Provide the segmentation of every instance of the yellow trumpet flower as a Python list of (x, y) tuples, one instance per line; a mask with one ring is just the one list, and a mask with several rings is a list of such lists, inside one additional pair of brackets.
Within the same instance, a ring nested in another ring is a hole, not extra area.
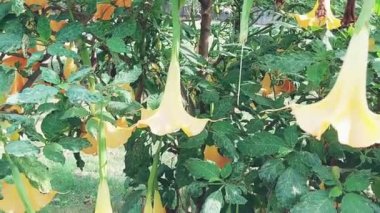
[[(134, 126), (129, 127), (127, 122), (124, 117), (116, 121), (116, 126), (108, 122), (105, 122), (105, 134), (107, 146), (109, 148), (117, 148), (127, 142), (135, 128)], [(81, 136), (86, 139), (90, 142), (91, 146), (81, 151), (85, 152), (83, 153), (96, 155), (98, 152), (98, 142), (90, 133), (86, 132)]]
[(301, 128), (306, 132), (315, 136), (319, 139), (326, 129), (331, 125), (337, 130), (339, 142), (354, 147), (367, 147), (380, 142), (380, 115), (374, 113), (369, 110), (366, 97), (366, 75), (367, 69), (368, 47), (369, 31), (368, 26), (363, 26), (361, 30), (352, 37), (340, 72), (336, 82), (329, 94), (322, 100), (316, 103), (307, 105), (295, 105), (291, 106), (292, 112)]
[[(1, 189), (4, 199), (0, 200), (0, 209), (5, 212), (20, 213), (24, 213), (25, 209), (22, 201), (17, 191), (15, 184), (10, 184), (2, 180), (2, 189)], [(46, 194), (41, 193), (38, 189), (34, 188), (24, 174), (21, 174), (21, 178), (24, 186), (26, 190), (28, 196), (31, 202), (32, 208), (36, 211), (38, 211), (52, 201), (57, 192), (53, 191)]]
[(219, 148), (214, 145), (211, 146), (207, 145), (206, 144), (204, 151), (204, 159), (207, 160), (215, 162), (215, 163), (219, 168), (223, 168), (226, 164), (230, 163), (232, 161), (230, 159), (226, 157), (221, 155), (218, 150), (218, 149)]
[(162, 201), (158, 190), (155, 190), (154, 194), (154, 198), (153, 205), (152, 205), (150, 196), (146, 200), (146, 201), (143, 213), (166, 213), (166, 210), (162, 203)]
[(167, 80), (164, 93), (160, 105), (158, 109), (151, 112), (144, 110), (141, 119), (138, 123), (138, 127), (142, 128), (148, 126), (150, 127), (152, 133), (160, 136), (176, 132), (181, 129), (182, 129), (187, 136), (193, 136), (199, 134), (205, 127), (209, 119), (199, 119), (192, 116), (187, 113), (183, 106), (182, 102), (182, 98), (180, 88), (180, 67), (177, 59), (172, 59), (170, 64), (169, 69)]
[(299, 14), (295, 14), (294, 16), (297, 22), (300, 27), (305, 28), (312, 26), (313, 27), (320, 27), (326, 25), (326, 28), (330, 30), (338, 28), (341, 26), (341, 21), (335, 17), (333, 13), (332, 12), (330, 4), (330, 0), (316, 0), (316, 2), (312, 10), (306, 14), (301, 15)]
[(96, 204), (95, 213), (112, 213), (112, 209), (110, 195), (108, 184), (106, 179), (102, 179), (99, 184), (97, 198)]

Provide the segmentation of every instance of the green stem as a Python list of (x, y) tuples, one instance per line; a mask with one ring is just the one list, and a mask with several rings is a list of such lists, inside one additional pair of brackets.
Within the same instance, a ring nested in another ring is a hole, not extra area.
[(153, 159), (153, 163), (151, 171), (149, 176), (147, 190), (147, 199), (149, 198), (153, 198), (154, 192), (155, 188), (156, 190), (157, 182), (157, 173), (159, 162), (160, 150), (162, 145), (162, 141), (160, 140), (158, 145), (157, 150), (155, 154)]
[(18, 193), (21, 199), (27, 213), (33, 213), (35, 212), (33, 208), (30, 200), (27, 194), (27, 192), (23, 183), (22, 183), (20, 171), (19, 170), (10, 157), (6, 152), (5, 154), (7, 159), (10, 164), (12, 172), (13, 179)]
[(107, 177), (107, 159), (106, 144), (106, 140), (105, 135), (103, 129), (103, 121), (104, 120), (100, 119), (98, 129), (98, 147), (99, 165), (99, 170), (100, 180), (106, 179)]
[(179, 11), (180, 7), (179, 4), (179, 0), (172, 0), (172, 12), (173, 30), (172, 51), (172, 56), (171, 54), (172, 60), (175, 59), (177, 59), (178, 61), (179, 56), (180, 38), (180, 34), (181, 30), (180, 21)]
[(375, 0), (366, 0), (364, 1), (363, 2), (362, 9), (357, 21), (355, 25), (355, 32), (358, 33), (364, 25), (367, 25), (371, 17), (373, 9), (375, 6)]

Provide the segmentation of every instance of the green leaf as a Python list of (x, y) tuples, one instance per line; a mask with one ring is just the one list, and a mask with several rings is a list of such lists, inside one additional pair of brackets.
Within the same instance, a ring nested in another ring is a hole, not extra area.
[(66, 24), (57, 34), (57, 41), (60, 42), (68, 42), (73, 41), (79, 38), (83, 32), (84, 30), (84, 29), (81, 23), (77, 22), (71, 22), (73, 23)]
[(70, 76), (69, 75), (68, 82), (71, 83), (83, 80), (86, 77), (94, 70), (90, 67), (82, 67), (81, 69), (76, 72), (72, 73)]
[(226, 164), (222, 169), (221, 172), (221, 177), (224, 179), (228, 178), (232, 173), (232, 167), (231, 163)]
[(3, 33), (1, 34), (0, 35), (0, 52), (6, 53), (10, 52), (14, 52), (17, 50), (21, 48), (22, 42), (22, 35), (10, 33)]
[(106, 44), (111, 51), (118, 53), (122, 53), (127, 52), (127, 47), (122, 39), (118, 37), (112, 37), (106, 41)]
[(49, 46), (48, 45), (47, 51), (50, 55), (57, 56), (63, 56), (76, 59), (79, 59), (79, 57), (77, 53), (64, 47), (65, 46), (61, 43), (55, 43)]
[(198, 159), (192, 158), (188, 160), (187, 160), (185, 165), (186, 167), (195, 178), (200, 178), (205, 179), (211, 182), (214, 181), (220, 180), (219, 173), (220, 175), (220, 170), (215, 164), (205, 161)]
[(380, 198), (380, 177), (375, 177), (375, 178), (371, 186), (372, 191), (373, 191), (377, 198)]
[(125, 37), (134, 35), (136, 31), (137, 25), (137, 23), (135, 19), (131, 18), (127, 20), (126, 21), (115, 26), (115, 28), (113, 32), (112, 37), (124, 39)]
[(331, 189), (329, 193), (329, 197), (335, 198), (339, 197), (343, 194), (343, 190), (341, 186), (339, 185), (340, 186), (336, 186), (332, 188)]
[(117, 73), (113, 82), (113, 84), (114, 84), (133, 83), (134, 82), (138, 79), (142, 72), (142, 70), (141, 66), (134, 66), (132, 70), (128, 71), (122, 71)]
[(63, 148), (60, 144), (56, 143), (52, 143), (45, 145), (45, 146), (43, 150), (44, 156), (48, 159), (62, 164), (62, 166), (65, 162), (65, 158), (63, 154)]
[(80, 102), (95, 103), (101, 101), (102, 99), (101, 95), (98, 93), (92, 92), (85, 88), (80, 86), (73, 86), (68, 89), (66, 94), (69, 99), (70, 102), (73, 103), (82, 103)]
[(252, 157), (259, 157), (267, 155), (270, 155), (278, 153), (281, 149), (286, 149), (284, 140), (279, 137), (267, 132), (263, 132), (255, 135), (245, 140), (238, 143), (238, 150), (244, 155), (246, 155)]
[(67, 137), (63, 137), (65, 138), (61, 138), (58, 143), (59, 144), (65, 149), (75, 152), (79, 152), (84, 149), (88, 147), (90, 147), (91, 144), (85, 139), (81, 138)]
[(285, 171), (285, 167), (281, 159), (272, 159), (267, 161), (266, 161), (259, 170), (259, 177), (263, 180), (269, 183), (271, 183), (275, 181), (279, 175), (283, 173)]
[(31, 182), (40, 192), (44, 193), (48, 193), (51, 189), (50, 176), (49, 178), (48, 168), (34, 157), (25, 157), (21, 158), (17, 158), (15, 161), (20, 169), (27, 177)]
[(27, 88), (25, 89), (20, 93), (15, 94), (9, 97), (7, 101), (7, 103), (12, 104), (34, 104), (43, 103), (47, 102), (50, 98), (54, 97), (59, 91), (59, 90), (53, 87), (40, 84), (37, 85), (31, 88)]
[(293, 125), (288, 127), (284, 130), (284, 137), (285, 141), (289, 146), (289, 148), (294, 148), (298, 141), (298, 135), (297, 126)]
[[(11, 174), (11, 170), (9, 162), (6, 160), (0, 159), (0, 179), (2, 179), (7, 176)], [(0, 186), (0, 190), (1, 192), (1, 188)]]
[(246, 204), (247, 200), (247, 199), (242, 196), (242, 189), (238, 186), (230, 184), (227, 184), (225, 187), (225, 193), (226, 191), (225, 199), (226, 203), (239, 205), (243, 205)]
[(205, 142), (208, 137), (208, 132), (206, 129), (199, 134), (195, 136), (189, 138), (185, 141), (180, 141), (179, 146), (180, 148), (187, 149), (197, 148), (202, 146)]
[(361, 171), (354, 172), (349, 175), (344, 183), (344, 189), (349, 192), (356, 191), (358, 191), (359, 192), (364, 190), (367, 189), (370, 184), (370, 171), (366, 170), (359, 170)]
[(221, 210), (223, 206), (224, 202), (222, 192), (219, 190), (217, 190), (209, 195), (206, 200), (203, 206), (202, 207), (201, 213), (209, 213), (207, 212), (219, 213)]
[(41, 67), (40, 70), (41, 68), (41, 76), (42, 80), (43, 80), (49, 83), (55, 84), (59, 84), (60, 82), (60, 78), (58, 74), (53, 70), (45, 67)]
[(81, 107), (71, 107), (63, 113), (62, 117), (59, 119), (65, 119), (77, 117), (78, 118), (84, 118), (90, 115), (90, 112), (85, 109)]
[(0, 22), (5, 16), (9, 15), (8, 14), (11, 10), (11, 6), (12, 6), (11, 2), (3, 2), (5, 3), (1, 3), (0, 6)]
[(294, 206), (290, 211), (292, 213), (302, 213), (306, 212), (321, 213), (335, 213), (337, 212), (335, 208), (334, 209), (334, 204), (333, 200), (330, 199), (327, 192), (325, 191), (316, 191), (314, 192), (310, 192), (301, 197), (301, 201)]
[(29, 67), (35, 63), (43, 59), (44, 54), (45, 55), (44, 51), (39, 51), (41, 52), (36, 52), (32, 53), (32, 55), (28, 58), (27, 63), (27, 67)]
[(49, 20), (46, 16), (40, 16), (38, 20), (37, 27), (37, 31), (40, 36), (41, 39), (45, 41), (48, 41), (50, 38), (51, 34), (51, 30)]
[(41, 129), (47, 139), (48, 138), (49, 140), (53, 140), (58, 138), (64, 134), (64, 132), (68, 131), (70, 125), (69, 124), (67, 120), (62, 120), (60, 119), (63, 113), (63, 111), (56, 110), (47, 115), (43, 120), (41, 124)]
[(290, 207), (297, 201), (299, 197), (306, 193), (308, 190), (306, 183), (307, 179), (305, 176), (303, 176), (297, 171), (292, 168), (288, 168), (284, 173), (282, 173), (278, 179), (275, 190), (276, 197), (280, 205), (284, 207)]
[(306, 72), (306, 76), (308, 80), (312, 83), (313, 86), (319, 86), (320, 82), (321, 83), (328, 71), (329, 65), (327, 61), (321, 61), (323, 62), (318, 62), (313, 64), (307, 68)]
[(374, 210), (371, 208), (370, 203), (371, 201), (368, 200), (360, 195), (353, 193), (348, 193), (343, 197), (341, 205), (341, 213), (374, 213)]
[(9, 154), (17, 157), (32, 156), (37, 155), (39, 152), (39, 148), (32, 144), (30, 141), (25, 141), (14, 141), (10, 142), (5, 145), (5, 151)]
[[(3, 94), (8, 95), (9, 92), (13, 83), (15, 76), (15, 72), (14, 70), (10, 70), (5, 67), (1, 66), (0, 67), (0, 95)], [(1, 100), (0, 103), (2, 103)]]
[(231, 159), (236, 158), (234, 157), (238, 156), (234, 143), (227, 137), (223, 135), (213, 133), (212, 138), (213, 140), (215, 145), (221, 149), (223, 154), (227, 157)]

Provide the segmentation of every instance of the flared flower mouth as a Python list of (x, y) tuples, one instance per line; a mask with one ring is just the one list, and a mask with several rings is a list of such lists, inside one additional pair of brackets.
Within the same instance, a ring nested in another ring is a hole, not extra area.
[(335, 17), (333, 13), (332, 12), (330, 4), (330, 0), (316, 0), (316, 2), (312, 10), (306, 14), (301, 15), (299, 14), (294, 14), (294, 16), (299, 26), (303, 28), (312, 27), (321, 27), (325, 25), (326, 25), (326, 28), (330, 30), (338, 28), (341, 26), (341, 21)]
[[(0, 202), (0, 209), (5, 212), (25, 212), (25, 208), (16, 188), (16, 184), (9, 184), (2, 180), (2, 188), (1, 190), (4, 197)], [(33, 210), (38, 211), (45, 206), (51, 202), (56, 194), (55, 190), (45, 194), (40, 192), (40, 191), (32, 186), (27, 177), (23, 174), (21, 174), (21, 179), (24, 186), (26, 190), (27, 195), (30, 200)]]
[[(128, 125), (127, 121), (123, 118), (116, 120), (116, 126), (108, 122), (104, 122), (104, 129), (107, 147), (108, 148), (117, 148), (121, 146), (128, 141), (128, 140), (132, 134), (135, 128), (135, 126), (128, 126)], [(98, 142), (88, 131), (81, 136), (86, 139), (90, 142), (91, 146), (86, 148), (82, 150), (84, 153), (89, 154), (96, 155), (98, 152)]]
[(352, 37), (340, 72), (336, 82), (329, 94), (322, 100), (313, 104), (305, 105), (295, 105), (291, 106), (292, 112), (301, 128), (306, 132), (318, 138), (319, 138), (331, 124), (337, 130), (339, 142), (353, 147), (367, 147), (380, 142), (380, 116), (370, 111), (368, 107), (366, 96), (366, 80), (368, 49), (368, 45), (362, 44), (368, 44), (369, 34), (369, 30), (367, 26), (363, 26), (361, 30)]
[(98, 189), (96, 205), (95, 209), (95, 213), (111, 213), (112, 211), (111, 201), (109, 187), (106, 179), (102, 179), (99, 184)]
[(144, 127), (149, 126), (152, 133), (160, 136), (176, 132), (181, 129), (188, 137), (193, 136), (199, 134), (205, 127), (209, 119), (199, 119), (192, 116), (187, 113), (183, 106), (181, 93), (180, 88), (180, 69), (178, 61), (176, 59), (172, 59), (170, 65), (166, 84), (165, 89), (159, 108), (153, 112), (148, 110), (143, 110), (141, 120), (137, 123), (138, 127)]

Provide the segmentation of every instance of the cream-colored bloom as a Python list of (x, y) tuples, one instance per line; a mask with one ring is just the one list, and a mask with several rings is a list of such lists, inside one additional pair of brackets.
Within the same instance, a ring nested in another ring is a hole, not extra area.
[(319, 5), (320, 0), (316, 0), (314, 7), (311, 11), (306, 14), (301, 15), (299, 14), (295, 14), (294, 16), (299, 26), (305, 28), (312, 26), (315, 27), (320, 27), (326, 25), (326, 28), (330, 30), (338, 28), (341, 26), (341, 21), (335, 17), (333, 13), (332, 12), (330, 4), (330, 0), (324, 0), (325, 14), (318, 17), (317, 13), (319, 8), (320, 4)]
[[(132, 134), (135, 128), (135, 126), (131, 126), (129, 127), (127, 122), (125, 118), (121, 118), (116, 121), (116, 126), (108, 122), (104, 122), (104, 129), (106, 141), (107, 148), (117, 148), (121, 146), (128, 141), (128, 140)], [(89, 132), (85, 132), (81, 137), (86, 139), (90, 142), (91, 146), (84, 149), (82, 151), (87, 154), (91, 154), (96, 155), (98, 152), (98, 142)]]
[(139, 127), (149, 126), (152, 133), (162, 136), (163, 135), (173, 133), (181, 129), (182, 129), (187, 136), (193, 136), (199, 134), (205, 127), (209, 119), (200, 119), (193, 117), (187, 113), (183, 106), (181, 93), (180, 86), (180, 69), (178, 61), (176, 59), (172, 59), (170, 65), (165, 89), (162, 100), (160, 104), (159, 108), (152, 113), (145, 110), (144, 114), (138, 124)]
[(307, 105), (296, 105), (292, 106), (292, 114), (294, 114), (299, 125), (306, 132), (319, 138), (331, 124), (337, 130), (339, 142), (353, 147), (367, 147), (380, 142), (380, 116), (370, 111), (368, 107), (366, 96), (366, 76), (367, 68), (368, 48), (369, 30), (367, 26), (363, 26), (361, 30), (352, 37), (340, 72), (336, 82), (329, 94), (322, 100), (316, 103)]
[(97, 198), (96, 204), (95, 213), (112, 213), (112, 208), (111, 204), (110, 195), (108, 184), (106, 179), (102, 179), (99, 184)]
[[(23, 203), (16, 188), (15, 184), (9, 184), (3, 180), (1, 182), (2, 186), (1, 191), (4, 198), (0, 202), (0, 210), (5, 211), (3, 212), (23, 213), (25, 212), (25, 208)], [(21, 174), (21, 180), (25, 188), (28, 197), (31, 203), (33, 210), (38, 211), (52, 201), (57, 192), (51, 191), (45, 194), (42, 193), (37, 189), (32, 186), (27, 177), (23, 174)]]

